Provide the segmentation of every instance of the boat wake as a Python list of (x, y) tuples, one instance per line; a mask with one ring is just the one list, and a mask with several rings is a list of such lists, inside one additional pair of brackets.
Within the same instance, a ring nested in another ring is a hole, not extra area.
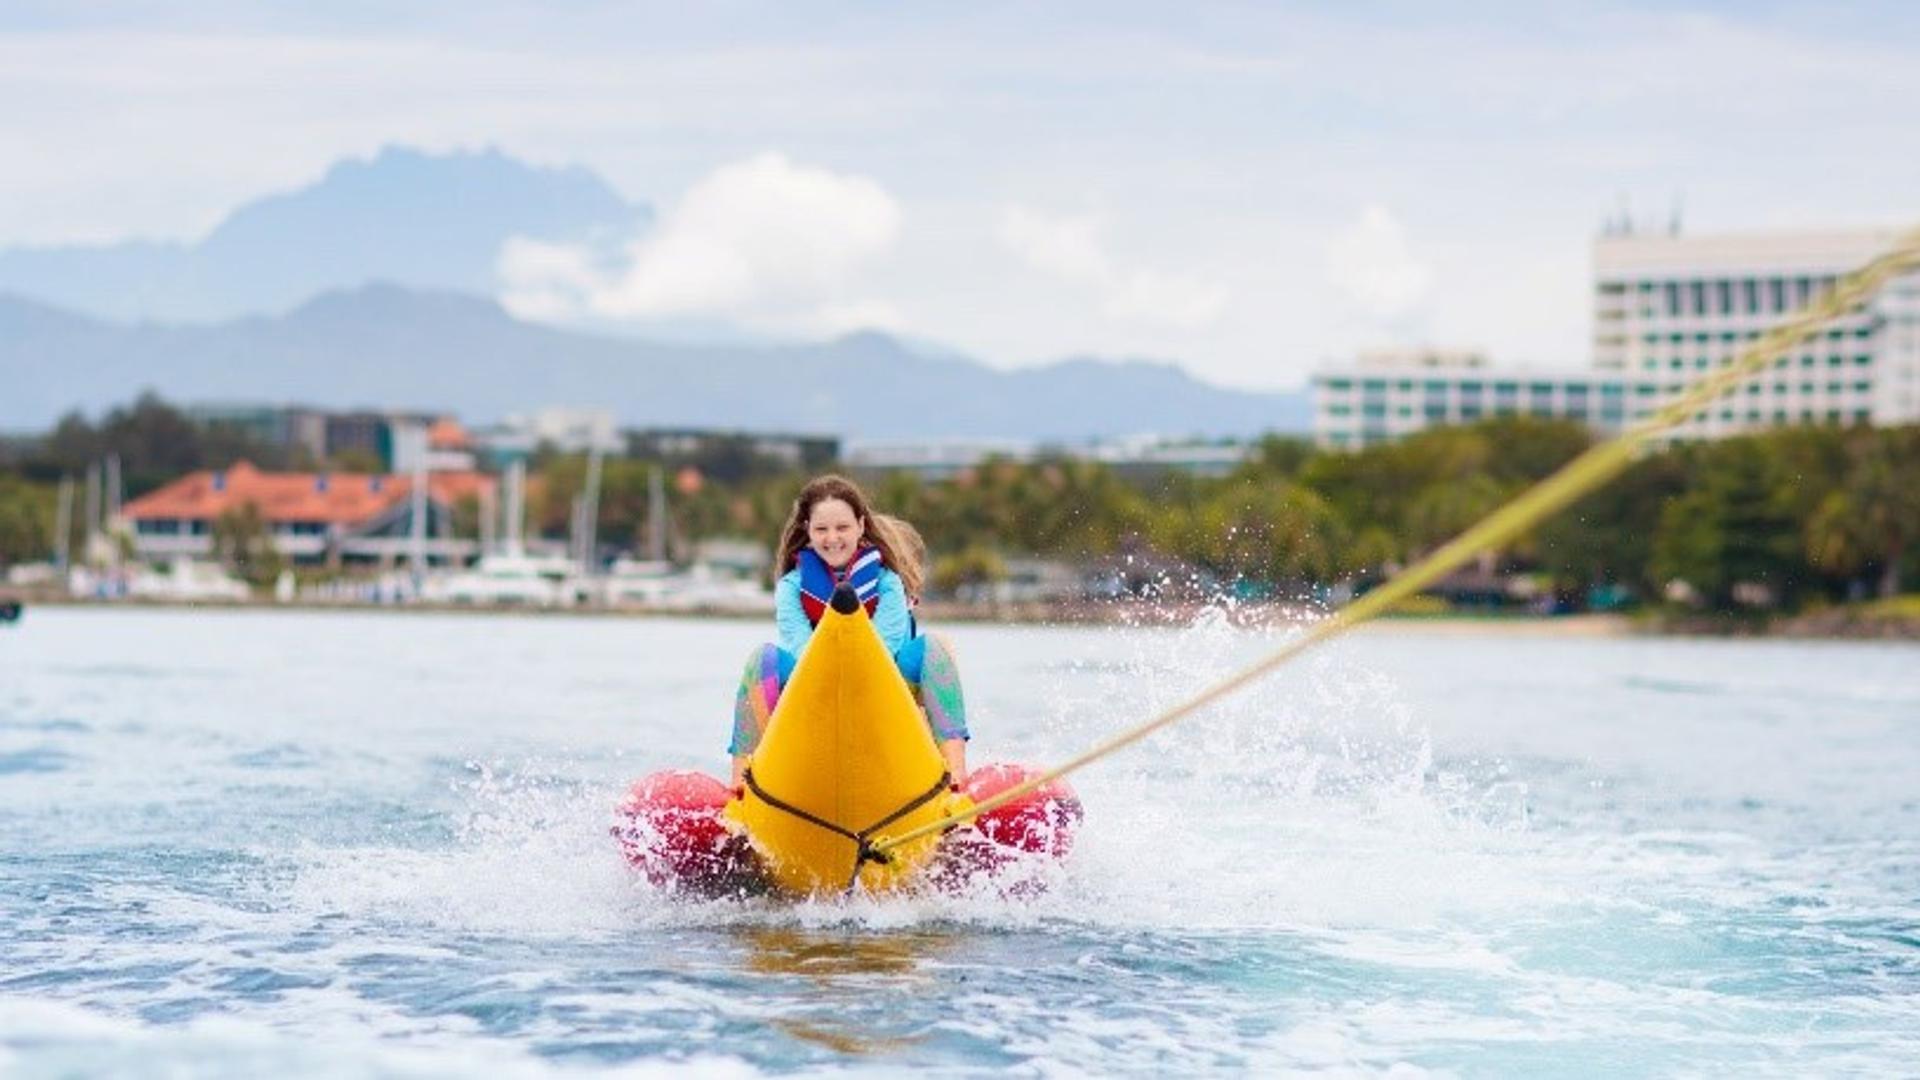
[[(911, 926), (945, 922), (1026, 927), (1056, 920), (1092, 926), (1261, 929), (1420, 921), (1444, 910), (1549, 901), (1552, 892), (1514, 871), (1513, 855), (1528, 846), (1526, 791), (1495, 762), (1436, 767), (1428, 731), (1390, 678), (1335, 648), (1073, 777), (1088, 812), (1075, 852), (1063, 865), (1043, 857), (965, 887), (884, 899), (829, 896), (802, 902), (753, 898), (701, 900), (669, 895), (626, 867), (607, 833), (630, 761), (528, 759), (470, 763), (450, 788), (458, 821), (447, 846), (371, 850), (315, 848), (293, 854), (301, 898), (316, 908), (490, 932), (615, 932), (632, 928), (752, 924)], [(977, 727), (1012, 742), (1012, 755), (1054, 761), (1195, 691), (1299, 629), (1285, 626), (1248, 630), (1216, 606), (1181, 631), (1117, 631), (1099, 663), (1053, 663), (1045, 696), (1020, 703), (1028, 718), (986, 715)]]

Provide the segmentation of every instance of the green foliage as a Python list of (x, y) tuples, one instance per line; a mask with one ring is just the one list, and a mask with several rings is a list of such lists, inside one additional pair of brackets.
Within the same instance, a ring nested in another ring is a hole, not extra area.
[(1346, 527), (1327, 500), (1309, 488), (1283, 481), (1259, 483), (1248, 480), (1228, 483), (1203, 497), (1189, 512), (1158, 516), (1151, 536), (1159, 550), (1225, 578), (1292, 584), (1329, 581), (1350, 569), (1343, 561)]
[(1123, 541), (1144, 532), (1152, 517), (1146, 494), (1123, 481), (1114, 471), (1094, 462), (1054, 459), (1027, 465), (993, 459), (952, 479), (931, 484), (898, 474), (881, 480), (872, 494), (879, 506), (916, 524), (937, 552), (986, 538), (1015, 551), (1099, 555), (1116, 550)]
[(1639, 459), (1609, 485), (1579, 501), (1538, 528), (1532, 545), (1539, 568), (1551, 579), (1557, 592), (1573, 594), (1593, 585), (1625, 585), (1644, 596), (1660, 596), (1664, 584), (1652, 570), (1652, 548), (1664, 505), (1684, 490), (1687, 482), (1685, 462), (1676, 454), (1652, 454)]
[[(913, 522), (929, 541), (936, 589), (995, 581), (1006, 575), (1005, 552), (1085, 562), (1125, 551), (1252, 589), (1375, 581), (1442, 544), (1591, 445), (1589, 432), (1568, 422), (1506, 416), (1471, 426), (1430, 429), (1402, 441), (1350, 453), (1323, 452), (1296, 438), (1265, 437), (1227, 477), (1206, 478), (1171, 470), (1129, 471), (1060, 455), (1028, 463), (994, 459), (936, 481), (897, 471), (861, 477), (877, 507)], [(1684, 580), (1706, 604), (1725, 611), (1765, 599), (1784, 607), (1898, 593), (1920, 573), (1920, 427), (1880, 429), (1807, 426), (1647, 453), (1617, 478), (1482, 564), (1494, 572), (1536, 574), (1576, 604), (1596, 585), (1657, 602), (1671, 581)], [(243, 457), (270, 468), (283, 464), (233, 430), (200, 429), (150, 393), (94, 422), (70, 414), (46, 438), (0, 442), (0, 562), (45, 558), (52, 549), (54, 485), (110, 453), (120, 454), (130, 496), (196, 468), (221, 467)], [(605, 544), (638, 551), (647, 539), (651, 479), (658, 469), (668, 492), (671, 551), (683, 558), (694, 541), (741, 536), (771, 546), (800, 484), (826, 462), (798, 470), (760, 454), (744, 439), (706, 441), (697, 455), (605, 459), (596, 529)], [(534, 531), (564, 537), (587, 471), (586, 458), (545, 447), (535, 456), (527, 506)], [(235, 512), (215, 530), (221, 555), (252, 581), (269, 582), (281, 566), (259, 515)], [(460, 535), (478, 532), (478, 504), (455, 508)], [(373, 462), (332, 462), (367, 470)]]
[(935, 559), (932, 569), (932, 585), (940, 592), (951, 594), (965, 587), (988, 585), (1007, 579), (1008, 573), (1004, 560), (992, 549), (976, 544), (967, 547), (956, 553)]
[(1398, 442), (1348, 454), (1323, 454), (1309, 459), (1300, 471), (1302, 482), (1326, 497), (1340, 517), (1357, 531), (1382, 530), (1371, 538), (1370, 550), (1368, 563), (1406, 562), (1438, 546), (1530, 484), (1546, 476), (1587, 447), (1592, 439), (1583, 427), (1569, 422), (1522, 417), (1505, 417), (1466, 427), (1433, 428)]
[(1403, 537), (1416, 553), (1424, 553), (1438, 547), (1490, 514), (1510, 499), (1515, 492), (1484, 471), (1469, 471), (1455, 478), (1425, 484), (1412, 495), (1401, 515)]
[[(1576, 424), (1512, 416), (1474, 426), (1428, 430), (1404, 441), (1350, 453), (1321, 453), (1294, 439), (1268, 438), (1229, 476), (1210, 479), (1172, 471), (1132, 475), (1092, 462), (1055, 457), (1026, 464), (996, 459), (936, 481), (897, 471), (862, 478), (877, 506), (914, 522), (930, 542), (936, 589), (989, 580), (1000, 551), (1084, 561), (1121, 551), (1145, 552), (1248, 587), (1312, 587), (1345, 579), (1374, 581), (1445, 542), (1591, 445), (1591, 436)], [(1920, 533), (1920, 462), (1920, 430), (1801, 428), (1647, 453), (1610, 483), (1484, 564), (1496, 572), (1537, 574), (1576, 605), (1596, 586), (1657, 602), (1671, 580), (1684, 580), (1710, 605), (1728, 610), (1766, 595), (1780, 605), (1896, 589), (1910, 576)], [(804, 476), (787, 472), (673, 492), (671, 514), (678, 544), (720, 534), (771, 543)], [(603, 474), (600, 531), (610, 543), (637, 547), (644, 535), (648, 462), (608, 460)], [(564, 535), (572, 499), (584, 480), (584, 458), (552, 456), (540, 474), (533, 503), (539, 528)]]
[(345, 447), (334, 453), (326, 463), (327, 469), (334, 472), (357, 474), (382, 474), (388, 472), (386, 463), (378, 452), (363, 447)]
[(1746, 584), (1768, 589), (1776, 602), (1791, 602), (1805, 585), (1798, 528), (1791, 507), (1792, 485), (1782, 469), (1782, 459), (1754, 438), (1741, 438), (1690, 448), (1694, 475), (1687, 490), (1666, 503), (1659, 518), (1653, 553), (1653, 571), (1660, 580), (1683, 579), (1717, 610), (1735, 608), (1734, 587)]
[(0, 472), (0, 566), (21, 562), (44, 560), (52, 555), (54, 547), (56, 489), (51, 485), (34, 484), (19, 476)]
[(481, 501), (477, 496), (469, 495), (458, 499), (451, 508), (451, 532), (454, 537), (478, 537), (482, 535), (481, 517), (483, 510)]
[(253, 586), (265, 586), (274, 582), (286, 564), (274, 543), (272, 534), (257, 505), (249, 501), (227, 510), (215, 520), (212, 530), (214, 554), (233, 572)]
[[(785, 519), (789, 504), (806, 477), (794, 472), (724, 484), (702, 474), (696, 486), (684, 490), (679, 483), (680, 472), (652, 462), (609, 457), (602, 462), (596, 531), (601, 543), (636, 550), (644, 546), (648, 533), (652, 474), (660, 468), (669, 503), (667, 543), (672, 550), (684, 552), (690, 544), (706, 537), (750, 536), (770, 545)], [(588, 463), (585, 455), (553, 455), (540, 465), (529, 486), (528, 499), (531, 528), (542, 534), (559, 538), (569, 532), (574, 499), (584, 493)]]
[(1315, 455), (1315, 448), (1309, 440), (1268, 434), (1256, 443), (1245, 470), (1251, 474), (1265, 476), (1295, 477)]
[(1811, 513), (1803, 514), (1807, 558), (1818, 569), (1849, 578), (1869, 571), (1875, 575), (1877, 595), (1887, 599), (1900, 593), (1910, 549), (1920, 542), (1920, 427), (1885, 430), (1860, 429), (1850, 433), (1839, 454), (1837, 483), (1820, 493)]
[(253, 442), (236, 429), (220, 427), (202, 428), (150, 391), (142, 393), (132, 405), (113, 408), (96, 425), (77, 412), (67, 414), (21, 465), (22, 472), (38, 480), (55, 480), (62, 474), (78, 476), (109, 455), (119, 456), (127, 496), (135, 498), (185, 473), (204, 468), (224, 468), (243, 458), (267, 470), (287, 466), (284, 451)]

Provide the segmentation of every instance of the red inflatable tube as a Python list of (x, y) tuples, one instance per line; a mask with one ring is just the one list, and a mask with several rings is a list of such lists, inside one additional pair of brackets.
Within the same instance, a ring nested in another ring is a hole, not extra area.
[[(1057, 779), (1005, 805), (976, 816), (973, 823), (980, 833), (994, 844), (1019, 851), (1064, 858), (1070, 853), (1075, 833), (1085, 814), (1077, 795), (1064, 779)], [(978, 805), (1038, 775), (1041, 770), (1018, 764), (989, 764), (972, 772), (962, 790)]]
[(762, 882), (757, 862), (744, 836), (733, 834), (719, 817), (732, 793), (721, 781), (698, 771), (682, 770), (655, 773), (636, 782), (616, 810), (618, 821), (612, 830), (628, 862), (656, 886), (700, 896), (721, 896), (759, 891)]
[[(733, 793), (718, 779), (695, 771), (677, 770), (653, 774), (636, 782), (619, 805), (613, 832), (627, 861), (657, 887), (706, 898), (764, 893), (768, 885), (746, 838), (731, 831), (719, 816)], [(1064, 780), (1057, 780), (974, 819), (973, 827), (950, 834), (931, 880), (940, 885), (955, 885), (984, 873), (991, 875), (1034, 855), (1065, 859), (1085, 813), (1076, 794)], [(1040, 770), (1021, 765), (991, 764), (973, 771), (962, 790), (977, 803), (987, 800), (1035, 776)]]

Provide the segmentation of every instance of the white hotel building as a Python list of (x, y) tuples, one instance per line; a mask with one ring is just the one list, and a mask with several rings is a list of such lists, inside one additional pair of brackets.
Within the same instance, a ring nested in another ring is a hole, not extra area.
[[(1893, 246), (1894, 230), (1713, 236), (1607, 235), (1596, 241), (1593, 367), (1581, 373), (1489, 368), (1473, 356), (1425, 352), (1378, 353), (1315, 374), (1315, 437), (1323, 447), (1356, 448), (1390, 440), (1435, 424), (1471, 422), (1484, 416), (1522, 414), (1580, 419), (1605, 435), (1642, 418), (1707, 371), (1727, 364), (1774, 324), (1804, 306), (1841, 276)], [(1675, 430), (1673, 438), (1713, 438), (1784, 424), (1896, 424), (1920, 421), (1920, 273), (1893, 280), (1871, 299)]]
[(1560, 372), (1526, 369), (1493, 369), (1479, 354), (1425, 350), (1384, 350), (1362, 353), (1354, 365), (1318, 372), (1314, 377), (1314, 430), (1317, 444), (1336, 449), (1355, 449), (1392, 441), (1431, 426), (1472, 423), (1488, 417), (1514, 415), (1578, 418), (1601, 432), (1617, 432), (1624, 426), (1629, 392), (1626, 379), (1617, 373), (1588, 371)]

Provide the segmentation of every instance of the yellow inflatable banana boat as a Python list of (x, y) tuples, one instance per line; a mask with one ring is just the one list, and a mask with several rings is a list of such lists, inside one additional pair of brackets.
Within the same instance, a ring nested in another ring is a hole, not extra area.
[(704, 897), (741, 897), (773, 891), (801, 895), (844, 893), (857, 887), (880, 894), (918, 885), (962, 889), (981, 878), (1013, 873), (1009, 887), (1016, 896), (1045, 890), (1016, 875), (1022, 866), (1066, 858), (1083, 815), (1080, 802), (1067, 781), (1055, 779), (993, 809), (947, 837), (935, 834), (879, 854), (867, 844), (972, 808), (1025, 784), (1039, 771), (1020, 765), (988, 765), (974, 770), (961, 791), (955, 791), (926, 719), (851, 589), (823, 615), (749, 760), (745, 784), (736, 792), (712, 776), (682, 769), (656, 773), (638, 780), (621, 803), (613, 832), (629, 862), (657, 886)]
[(935, 835), (878, 856), (865, 843), (884, 834), (898, 834), (972, 805), (968, 797), (950, 789), (952, 782), (924, 715), (872, 624), (849, 590), (823, 614), (749, 761), (744, 794), (728, 803), (723, 816), (741, 827), (777, 886), (799, 893), (842, 891), (857, 883), (872, 892), (888, 892), (908, 882), (934, 855), (941, 839)]

